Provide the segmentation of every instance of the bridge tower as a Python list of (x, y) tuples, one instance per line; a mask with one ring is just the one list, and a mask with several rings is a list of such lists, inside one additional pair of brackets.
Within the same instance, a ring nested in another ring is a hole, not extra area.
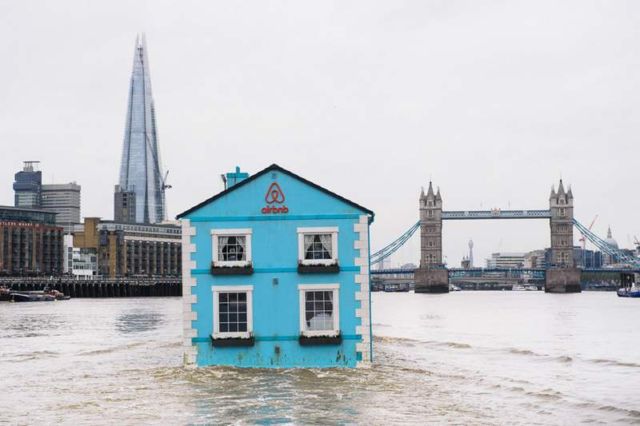
[(581, 271), (575, 265), (573, 253), (573, 230), (574, 202), (573, 195), (570, 187), (566, 192), (561, 178), (557, 193), (553, 187), (549, 199), (550, 215), (550, 229), (551, 257), (546, 274), (545, 291), (556, 293), (569, 293), (581, 291), (580, 283)]
[(439, 188), (435, 194), (433, 190), (432, 182), (429, 182), (427, 194), (422, 189), (419, 201), (420, 211), (420, 233), (421, 251), (420, 266), (415, 272), (415, 291), (418, 293), (447, 293), (449, 290), (448, 272), (442, 261), (442, 199)]

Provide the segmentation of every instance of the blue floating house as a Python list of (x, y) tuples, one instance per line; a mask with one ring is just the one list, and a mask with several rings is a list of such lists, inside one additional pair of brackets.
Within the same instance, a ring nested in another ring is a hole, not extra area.
[(183, 293), (185, 364), (198, 366), (221, 365), (244, 367), (353, 367), (369, 363), (372, 358), (372, 342), (369, 277), (369, 227), (375, 217), (373, 212), (275, 164), (250, 177), (238, 169), (226, 175), (226, 189), (177, 216), (182, 222), (183, 248)]

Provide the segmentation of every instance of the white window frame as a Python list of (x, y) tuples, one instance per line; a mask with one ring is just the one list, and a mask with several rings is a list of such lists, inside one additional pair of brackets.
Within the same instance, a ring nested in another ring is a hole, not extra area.
[[(338, 234), (339, 230), (338, 227), (304, 227), (302, 228), (297, 228), (298, 238), (298, 260), (301, 265), (333, 265), (338, 263)], [(305, 259), (304, 240), (304, 235), (314, 235), (316, 234), (331, 234), (332, 248), (331, 259)]]
[[(299, 309), (300, 331), (301, 335), (308, 337), (323, 336), (327, 336), (334, 337), (340, 335), (340, 305), (339, 294), (340, 284), (298, 284), (299, 296)], [(305, 295), (306, 291), (333, 291), (333, 330), (306, 330), (306, 304)]]
[[(252, 237), (252, 228), (245, 228), (241, 229), (211, 229), (212, 243), (212, 259), (214, 267), (242, 267), (251, 265), (252, 259), (252, 245), (251, 241)], [(240, 261), (222, 261), (218, 260), (218, 236), (244, 236), (246, 240), (245, 244), (246, 260)]]
[[(213, 300), (213, 329), (212, 338), (250, 338), (253, 333), (253, 324), (252, 301), (253, 285), (232, 285), (228, 286), (212, 286)], [(219, 327), (218, 313), (219, 307), (219, 294), (229, 292), (245, 292), (247, 295), (247, 332), (220, 332)]]

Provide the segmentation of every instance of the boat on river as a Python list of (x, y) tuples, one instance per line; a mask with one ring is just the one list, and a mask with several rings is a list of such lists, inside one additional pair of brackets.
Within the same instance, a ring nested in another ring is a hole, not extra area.
[(56, 301), (55, 297), (51, 295), (45, 294), (42, 292), (12, 292), (10, 295), (12, 302), (28, 302), (51, 301)]
[(7, 301), (11, 300), (10, 293), (11, 295), (11, 290), (5, 287), (0, 287), (0, 301)]
[(640, 298), (640, 287), (637, 283), (633, 283), (631, 286), (627, 287), (622, 287), (617, 290), (617, 293), (618, 297)]
[(512, 291), (537, 291), (538, 289), (536, 285), (530, 284), (514, 284), (512, 287)]
[(12, 292), (9, 293), (9, 300), (13, 302), (40, 302), (45, 301), (45, 302), (61, 300), (69, 300), (71, 296), (64, 295), (64, 293), (54, 290), (45, 289), (44, 291), (34, 291)]

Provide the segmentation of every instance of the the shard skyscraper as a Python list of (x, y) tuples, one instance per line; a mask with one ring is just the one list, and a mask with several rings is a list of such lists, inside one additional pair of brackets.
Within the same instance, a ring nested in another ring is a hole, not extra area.
[(120, 172), (119, 183), (116, 187), (115, 200), (115, 220), (119, 221), (143, 223), (157, 223), (164, 220), (166, 214), (164, 194), (164, 180), (157, 136), (156, 122), (145, 39), (144, 36), (136, 38), (136, 42), (129, 94), (128, 107)]

